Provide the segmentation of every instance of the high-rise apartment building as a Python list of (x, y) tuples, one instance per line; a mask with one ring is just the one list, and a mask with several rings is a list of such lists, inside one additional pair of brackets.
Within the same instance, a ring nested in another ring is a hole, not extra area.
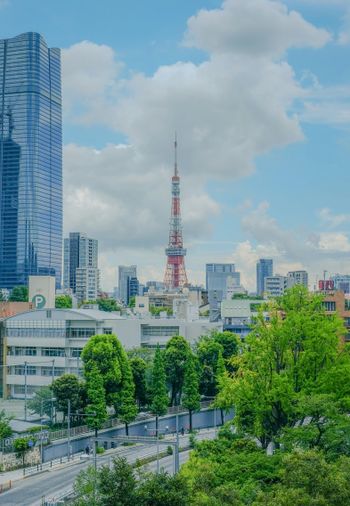
[(57, 287), (61, 282), (62, 242), (62, 135), (60, 50), (56, 48), (48, 48), (45, 41), (41, 35), (29, 32), (12, 38), (0, 40), (0, 252), (0, 288), (10, 289), (17, 285), (27, 285), (29, 275), (55, 275)]
[(290, 287), (296, 285), (302, 285), (308, 288), (308, 275), (307, 271), (303, 270), (299, 270), (297, 271), (292, 271), (288, 272), (287, 276), (289, 279), (289, 285)]
[[(132, 278), (137, 278), (137, 265), (132, 265), (130, 266), (119, 266), (118, 271), (118, 278), (119, 298), (123, 304), (128, 305), (130, 298), (130, 285), (131, 287), (130, 280)], [(134, 280), (132, 286), (135, 286), (135, 282)]]
[(95, 300), (98, 294), (99, 286), (98, 253), (98, 240), (87, 237), (87, 234), (79, 232), (69, 233), (69, 237), (64, 240), (64, 288), (72, 290), (77, 296), (79, 302), (90, 300)]
[(235, 270), (235, 265), (227, 263), (212, 263), (210, 264), (206, 264), (206, 287), (208, 294), (208, 301), (210, 308), (210, 320), (213, 321), (219, 318), (220, 314), (220, 305), (222, 300), (226, 298), (228, 285), (232, 288), (232, 283), (235, 282), (237, 286), (240, 285), (240, 273)]
[(265, 282), (265, 278), (273, 276), (273, 260), (271, 259), (260, 259), (257, 263), (256, 269), (257, 289), (257, 295), (261, 296), (263, 294), (264, 290)]
[(288, 277), (277, 274), (273, 276), (269, 276), (265, 277), (264, 282), (264, 289), (263, 291), (267, 296), (272, 298), (282, 296), (287, 288), (291, 287), (291, 282)]

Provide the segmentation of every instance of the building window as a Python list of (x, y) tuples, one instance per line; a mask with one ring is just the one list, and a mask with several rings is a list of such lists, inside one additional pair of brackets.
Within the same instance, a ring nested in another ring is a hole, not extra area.
[(63, 348), (42, 348), (41, 352), (42, 356), (57, 357), (65, 357), (65, 349)]
[(71, 348), (70, 352), (70, 356), (74, 358), (78, 358), (80, 357), (82, 352), (82, 348)]
[[(13, 370), (15, 375), (25, 375), (25, 366), (23, 365), (16, 365), (18, 366), (14, 366)], [(33, 366), (27, 365), (27, 375), (35, 375), (37, 374), (37, 370), (36, 366)]]
[(336, 310), (336, 302), (334, 301), (324, 301), (323, 304), (324, 310), (330, 312), (335, 312)]
[(141, 325), (141, 337), (171, 337), (179, 334), (179, 327), (177, 326), (159, 326), (145, 325)]
[(41, 367), (41, 375), (44, 376), (51, 376), (52, 378), (53, 368), (54, 370), (54, 376), (60, 376), (64, 374), (65, 372), (65, 368), (61, 367)]
[[(25, 394), (25, 386), (23, 385), (14, 385), (13, 388), (13, 393), (16, 394)], [(27, 385), (27, 393), (28, 395), (32, 395), (40, 388), (39, 386)]]
[(68, 337), (75, 338), (89, 338), (97, 333), (95, 328), (70, 328), (68, 332)]
[(8, 350), (8, 355), (23, 356), (36, 356), (37, 354), (37, 348), (33, 347), (9, 347)]
[(107, 334), (108, 335), (112, 334), (112, 328), (103, 328), (103, 334)]

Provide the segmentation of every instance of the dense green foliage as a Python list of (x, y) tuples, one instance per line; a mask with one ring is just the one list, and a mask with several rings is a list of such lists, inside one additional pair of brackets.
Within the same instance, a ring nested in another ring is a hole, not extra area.
[(55, 299), (55, 307), (58, 308), (72, 308), (72, 297), (68, 295), (57, 295)]
[(269, 322), (260, 314), (252, 331), (247, 337), (243, 353), (234, 358), (233, 363), (238, 372), (231, 378), (227, 377), (219, 396), (225, 404), (229, 401), (236, 411), (236, 424), (240, 430), (258, 438), (264, 447), (279, 436), (283, 427), (291, 425), (297, 421), (299, 416), (298, 406), (300, 400), (304, 395), (322, 392), (329, 383), (330, 372), (336, 363), (344, 359), (345, 352), (339, 349), (339, 336), (343, 330), (343, 323), (337, 315), (326, 315), (322, 305), (322, 298), (317, 295), (309, 294), (304, 287), (298, 286), (291, 290), (277, 303), (271, 304)]
[(74, 488), (77, 498), (73, 503), (74, 506), (185, 506), (188, 504), (189, 496), (188, 486), (183, 478), (178, 475), (173, 477), (163, 472), (158, 475), (150, 473), (142, 473), (137, 476), (132, 468), (127, 462), (125, 458), (114, 458), (112, 467), (103, 466), (96, 471), (91, 467), (86, 470), (80, 472), (75, 482)]
[[(51, 386), (53, 397), (56, 399), (55, 404), (57, 410), (62, 412), (65, 418), (68, 412), (68, 400), (70, 400), (70, 404), (71, 412), (74, 413), (78, 412), (84, 405), (85, 394), (84, 390), (84, 386), (82, 382), (80, 382), (77, 376), (73, 374), (65, 374), (54, 380)], [(44, 395), (48, 396), (47, 391)]]
[(170, 404), (171, 406), (180, 404), (182, 394), (185, 372), (186, 362), (187, 358), (191, 351), (189, 344), (183, 336), (175, 336), (170, 339), (166, 345), (164, 356), (167, 379), (170, 391)]
[[(27, 405), (30, 410), (39, 415), (45, 415), (50, 418), (51, 418), (53, 407), (53, 403), (54, 393), (50, 387), (44, 386), (37, 390), (32, 399), (27, 400)], [(66, 392), (70, 392), (67, 386)]]
[(135, 386), (135, 399), (139, 407), (146, 405), (147, 401), (147, 384), (146, 380), (147, 368), (147, 363), (142, 358), (138, 357), (130, 358), (130, 364), (132, 372), (134, 382)]
[(189, 410), (189, 428), (192, 433), (192, 412), (200, 409), (200, 403), (199, 382), (197, 362), (196, 357), (190, 352), (186, 361), (185, 370), (182, 405)]
[(28, 287), (26, 286), (15, 286), (12, 290), (11, 292), (8, 300), (12, 302), (28, 302)]
[(0, 441), (3, 439), (10, 437), (12, 434), (12, 430), (10, 424), (10, 422), (12, 418), (6, 414), (4, 410), (0, 410)]
[(87, 404), (85, 411), (86, 414), (90, 414), (95, 416), (87, 416), (86, 419), (87, 424), (92, 428), (97, 429), (101, 428), (103, 423), (107, 418), (105, 394), (103, 379), (101, 374), (96, 364), (92, 364), (88, 371), (86, 373), (86, 382)]
[(109, 312), (116, 311), (120, 311), (121, 308), (118, 306), (116, 300), (112, 298), (98, 298), (96, 302), (98, 305), (99, 310)]

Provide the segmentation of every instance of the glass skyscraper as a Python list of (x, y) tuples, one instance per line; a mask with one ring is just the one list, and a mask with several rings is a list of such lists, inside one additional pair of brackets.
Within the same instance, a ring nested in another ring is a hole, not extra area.
[(256, 266), (257, 293), (259, 296), (263, 295), (265, 289), (264, 286), (265, 278), (273, 276), (273, 260), (271, 259), (259, 259)]
[(17, 285), (26, 285), (29, 275), (52, 275), (56, 277), (56, 284), (60, 287), (61, 277), (62, 247), (62, 135), (60, 50), (56, 48), (48, 48), (42, 36), (36, 33), (26, 33), (13, 38), (0, 40), (0, 288), (11, 288)]

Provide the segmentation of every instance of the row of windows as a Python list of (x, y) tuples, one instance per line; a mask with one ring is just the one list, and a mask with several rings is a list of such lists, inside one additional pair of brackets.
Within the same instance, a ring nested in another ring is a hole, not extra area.
[(45, 376), (62, 376), (65, 372), (65, 368), (61, 367), (53, 367), (41, 366), (40, 368), (36, 366), (27, 365), (27, 368), (23, 365), (12, 366), (8, 367), (8, 374), (15, 375), (25, 376), (27, 373), (27, 376), (34, 376), (38, 375)]
[(9, 347), (7, 354), (10, 356), (37, 356), (60, 357), (64, 357), (68, 356), (76, 358), (81, 356), (82, 348), (70, 348), (68, 351), (64, 348), (59, 348), (55, 347), (49, 348), (25, 347)]

